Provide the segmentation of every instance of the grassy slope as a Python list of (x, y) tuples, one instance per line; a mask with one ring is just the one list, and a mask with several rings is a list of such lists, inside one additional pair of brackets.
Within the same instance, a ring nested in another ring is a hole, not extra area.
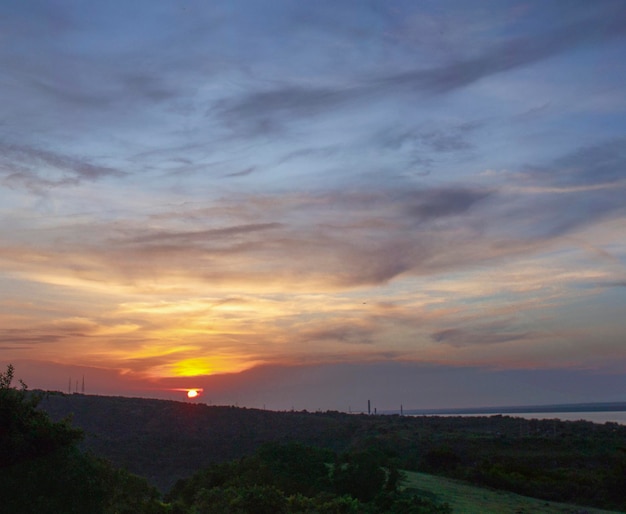
[(518, 495), (511, 493), (481, 488), (469, 485), (459, 481), (427, 474), (407, 471), (405, 487), (439, 502), (447, 502), (453, 509), (454, 513), (465, 514), (555, 514), (578, 513), (599, 514), (613, 512), (587, 507), (579, 507), (571, 505), (546, 501)]

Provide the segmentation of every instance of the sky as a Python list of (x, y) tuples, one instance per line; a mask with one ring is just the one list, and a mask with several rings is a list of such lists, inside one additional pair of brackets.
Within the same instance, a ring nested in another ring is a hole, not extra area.
[(0, 1), (0, 367), (11, 363), (29, 387), (73, 392), (84, 377), (86, 393), (181, 399), (189, 387), (203, 390), (195, 401), (262, 408), (357, 411), (367, 409), (428, 408), (626, 400), (626, 3), (621, 0), (433, 1), (163, 0), (88, 2), (76, 0)]

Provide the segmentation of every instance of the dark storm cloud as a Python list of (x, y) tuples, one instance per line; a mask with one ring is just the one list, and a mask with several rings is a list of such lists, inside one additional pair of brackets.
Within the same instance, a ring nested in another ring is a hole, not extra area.
[(608, 3), (605, 9), (557, 27), (552, 31), (530, 37), (519, 37), (487, 49), (480, 55), (433, 68), (417, 70), (368, 78), (338, 86), (319, 87), (290, 84), (281, 85), (276, 88), (252, 92), (239, 97), (224, 99), (214, 105), (209, 113), (215, 113), (228, 123), (249, 123), (258, 129), (274, 127), (281, 122), (293, 118), (303, 118), (356, 102), (402, 92), (408, 93), (443, 94), (469, 85), (481, 79), (531, 64), (587, 44), (591, 44), (626, 35), (626, 10)]

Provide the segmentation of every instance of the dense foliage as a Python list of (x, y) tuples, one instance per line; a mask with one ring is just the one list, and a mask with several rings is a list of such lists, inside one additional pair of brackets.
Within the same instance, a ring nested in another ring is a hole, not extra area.
[(70, 426), (69, 419), (53, 423), (45, 412), (37, 409), (42, 396), (28, 391), (25, 384), (21, 381), (21, 388), (12, 387), (14, 368), (10, 364), (5, 372), (0, 374), (0, 511), (13, 513), (30, 514), (138, 513), (142, 514), (165, 512), (165, 507), (158, 499), (158, 491), (143, 479), (120, 469), (116, 469), (104, 459), (91, 456), (79, 451), (76, 444), (82, 437), (82, 431)]
[[(597, 424), (585, 421), (563, 422), (556, 420), (528, 420), (503, 416), (494, 416), (487, 418), (425, 418), (421, 429), (410, 428), (375, 437), (377, 444), (384, 450), (398, 453), (400, 467), (456, 478), (481, 486), (491, 487), (548, 500), (626, 511), (626, 427), (615, 423)], [(406, 437), (412, 438), (412, 444), (408, 444)]]
[(26, 385), (20, 381), (21, 389), (11, 387), (14, 377), (14, 369), (12, 365), (8, 365), (7, 371), (0, 374), (0, 467), (5, 467), (22, 461), (26, 459), (33, 459), (44, 456), (77, 442), (82, 436), (81, 431), (70, 427), (66, 421), (55, 423), (50, 422), (46, 413), (35, 409), (42, 396), (28, 393)]
[(48, 514), (57, 513), (149, 514), (252, 513), (256, 514), (307, 513), (447, 513), (450, 508), (412, 495), (400, 493), (398, 489), (400, 473), (382, 453), (358, 451), (338, 456), (332, 451), (300, 445), (265, 444), (254, 455), (229, 462), (212, 465), (175, 485), (165, 502), (160, 501), (160, 494), (146, 480), (114, 466), (106, 460), (83, 452), (76, 446), (83, 436), (82, 431), (71, 426), (68, 418), (55, 422), (43, 411), (38, 408), (43, 395), (29, 392), (23, 382), (19, 389), (12, 386), (14, 370), (10, 364), (5, 373), (0, 373), (0, 502), (3, 512)]
[[(162, 491), (168, 491), (178, 479), (188, 477), (209, 466), (249, 457), (269, 442), (284, 444), (296, 443), (329, 451), (340, 459), (352, 459), (353, 468), (336, 468), (334, 493), (339, 499), (344, 492), (356, 501), (371, 502), (367, 492), (345, 488), (341, 494), (337, 488), (361, 468), (367, 469), (367, 462), (357, 462), (361, 453), (381, 455), (393, 468), (420, 471), (456, 478), (478, 485), (503, 489), (549, 500), (626, 511), (626, 427), (615, 423), (597, 424), (583, 421), (529, 420), (507, 416), (472, 417), (429, 417), (352, 415), (338, 412), (277, 412), (223, 406), (219, 407), (171, 401), (56, 394), (44, 399), (40, 405), (55, 419), (61, 420), (70, 413), (74, 414), (73, 422), (85, 431), (84, 447), (139, 475), (146, 477)], [(299, 495), (303, 498), (314, 498), (312, 491), (296, 492), (283, 482), (255, 486), (276, 488), (287, 496)], [(205, 495), (215, 493), (205, 487)], [(334, 458), (326, 463), (335, 464)]]
[(449, 507), (399, 490), (400, 474), (391, 461), (378, 452), (363, 452), (349, 453), (338, 456), (327, 450), (306, 447), (295, 443), (286, 445), (270, 444), (264, 445), (255, 455), (232, 462), (212, 465), (189, 478), (178, 481), (168, 496), (174, 513), (215, 514), (245, 514), (249, 513), (260, 514), (315, 513), (319, 514), (362, 513), (400, 513), (407, 514), (450, 513)]

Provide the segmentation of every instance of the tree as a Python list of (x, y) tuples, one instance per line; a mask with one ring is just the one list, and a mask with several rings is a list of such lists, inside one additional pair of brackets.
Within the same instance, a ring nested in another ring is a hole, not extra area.
[(45, 412), (37, 409), (42, 396), (28, 391), (25, 383), (20, 380), (20, 389), (11, 386), (14, 376), (14, 368), (10, 363), (5, 373), (0, 372), (0, 467), (8, 466), (16, 463), (50, 454), (60, 449), (69, 447), (78, 442), (83, 436), (82, 431), (71, 427), (68, 420), (54, 423)]
[(44, 411), (36, 409), (43, 396), (28, 391), (26, 385), (20, 380), (20, 389), (13, 387), (14, 367), (9, 364), (5, 373), (0, 372), (0, 469), (0, 505), (3, 512), (13, 512), (23, 514), (83, 514), (88, 512), (109, 514), (157, 514), (166, 512), (166, 508), (158, 499), (158, 492), (143, 479), (113, 467), (108, 461), (82, 453), (75, 444), (82, 438), (82, 431), (71, 427), (68, 420), (53, 422)]
[(363, 502), (368, 502), (374, 499), (378, 494), (382, 492), (386, 482), (386, 474), (382, 467), (384, 463), (384, 457), (376, 451), (362, 451), (345, 455), (334, 465), (332, 478), (337, 494), (347, 494)]

